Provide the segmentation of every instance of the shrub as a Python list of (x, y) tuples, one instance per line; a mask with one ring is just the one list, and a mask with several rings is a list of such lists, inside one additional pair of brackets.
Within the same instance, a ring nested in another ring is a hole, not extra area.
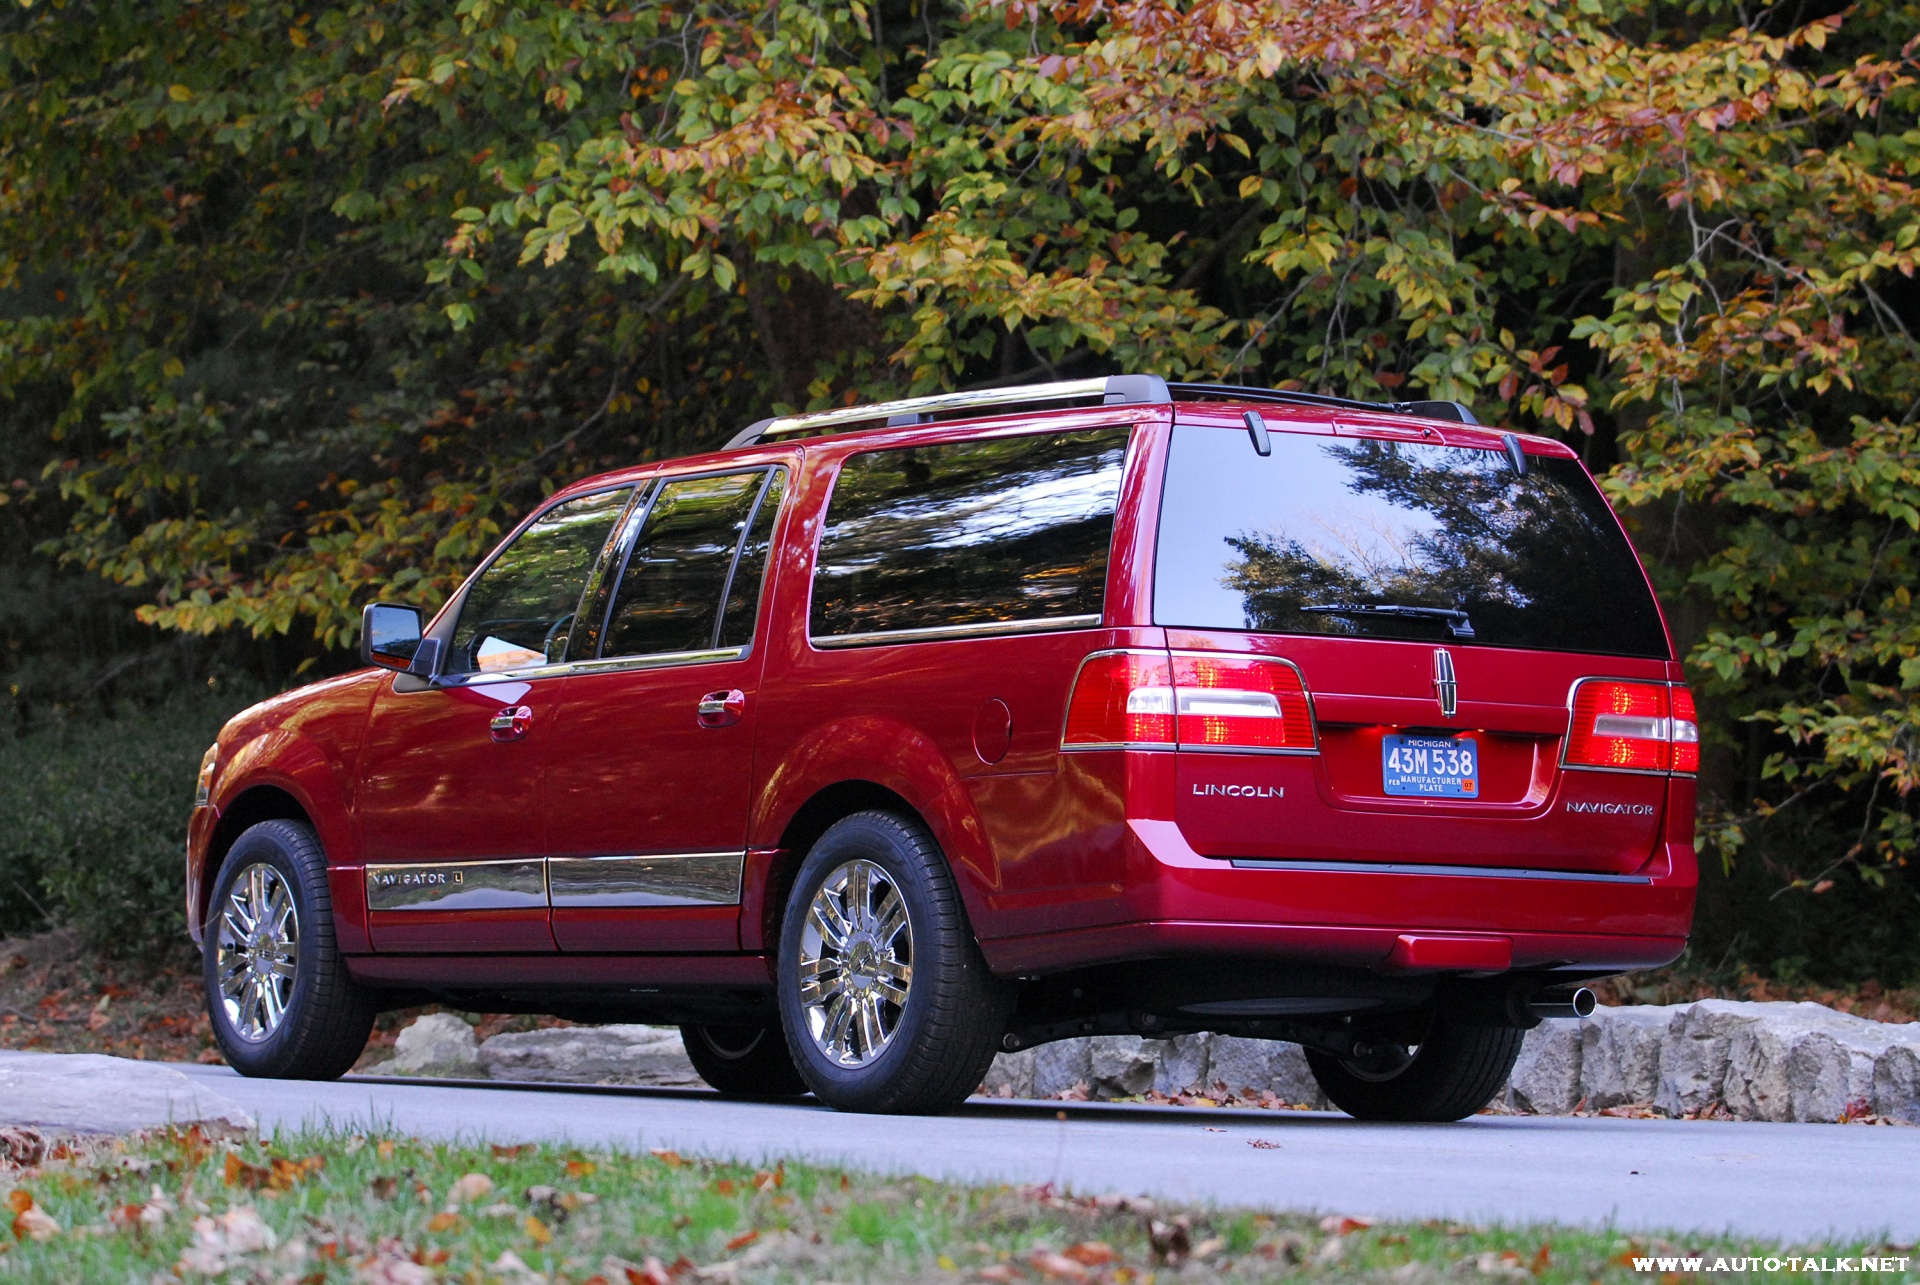
[(106, 720), (57, 722), (25, 733), (0, 732), (0, 931), (22, 931), (58, 925), (72, 929), (93, 949), (117, 955), (151, 954), (181, 942), (184, 929), (184, 842), (198, 762), (225, 719), (253, 698), (225, 689), (138, 710), (129, 708)]

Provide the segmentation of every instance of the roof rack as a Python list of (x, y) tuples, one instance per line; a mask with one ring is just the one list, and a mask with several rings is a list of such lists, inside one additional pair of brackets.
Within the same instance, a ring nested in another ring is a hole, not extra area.
[(763, 419), (748, 426), (727, 443), (726, 449), (844, 426), (882, 421), (890, 428), (931, 422), (936, 413), (981, 413), (996, 407), (1067, 401), (1096, 400), (1102, 405), (1167, 405), (1173, 402), (1212, 399), (1268, 402), (1419, 416), (1476, 425), (1478, 421), (1462, 403), (1447, 401), (1374, 403), (1305, 392), (1198, 383), (1169, 383), (1155, 375), (1118, 375), (1106, 377), (957, 392)]

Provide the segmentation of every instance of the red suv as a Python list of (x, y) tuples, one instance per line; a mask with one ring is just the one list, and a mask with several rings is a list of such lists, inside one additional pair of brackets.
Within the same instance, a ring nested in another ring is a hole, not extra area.
[(367, 607), (362, 670), (276, 697), (232, 719), (204, 760), (189, 840), (188, 905), (220, 1048), (243, 1074), (325, 1079), (356, 1061), (376, 1009), (436, 1000), (472, 1009), (681, 1024), (693, 1063), (716, 1089), (741, 1095), (813, 1094), (847, 1110), (939, 1111), (975, 1090), (995, 1053), (1081, 1034), (1217, 1032), (1298, 1042), (1332, 1101), (1363, 1118), (1452, 1119), (1477, 1111), (1504, 1082), (1528, 1025), (1592, 1005), (1579, 980), (1671, 962), (1684, 947), (1694, 896), (1695, 713), (1658, 606), (1626, 536), (1578, 457), (1557, 442), (1484, 429), (1457, 403), (1366, 404), (1303, 394), (1117, 377), (934, 397), (761, 421), (714, 453), (607, 474), (567, 487), (519, 526), (429, 623), (412, 607)]

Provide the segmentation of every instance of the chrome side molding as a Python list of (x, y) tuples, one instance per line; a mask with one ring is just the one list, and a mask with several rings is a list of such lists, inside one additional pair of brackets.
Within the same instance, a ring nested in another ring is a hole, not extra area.
[(546, 908), (548, 900), (545, 860), (529, 859), (441, 863), (369, 865), (365, 870), (367, 904), (370, 910), (399, 911), (425, 910), (464, 911)]
[(367, 904), (370, 911), (478, 911), (565, 908), (633, 908), (739, 904), (746, 852), (740, 851), (633, 856), (567, 857), (369, 865), (365, 871)]
[(639, 856), (613, 856), (548, 859), (550, 897), (552, 908), (605, 909), (739, 904), (745, 852), (720, 852)]

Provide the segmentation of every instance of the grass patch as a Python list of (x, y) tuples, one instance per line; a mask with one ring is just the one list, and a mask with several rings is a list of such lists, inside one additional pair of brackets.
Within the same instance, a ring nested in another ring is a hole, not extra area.
[[(1634, 1269), (1636, 1255), (1748, 1258), (1909, 1254), (1911, 1249), (1852, 1243), (1799, 1248), (1711, 1236), (1673, 1242), (1557, 1227), (1487, 1228), (1441, 1222), (1383, 1223), (1158, 1206), (1142, 1201), (881, 1177), (808, 1166), (755, 1167), (688, 1159), (667, 1152), (633, 1155), (550, 1146), (464, 1146), (380, 1136), (293, 1135), (271, 1140), (218, 1140), (194, 1130), (32, 1153), (36, 1140), (0, 1131), (0, 1155), (10, 1142), (24, 1167), (0, 1168), (13, 1226), (0, 1257), (0, 1278), (47, 1282), (194, 1279), (418, 1285), (438, 1281), (623, 1285), (723, 1282), (1055, 1281), (1127, 1283), (1176, 1280), (1376, 1279), (1398, 1285), (1448, 1278), (1575, 1282), (1645, 1280), (1659, 1274)], [(1913, 1280), (1913, 1270), (1847, 1279)], [(1780, 1277), (1807, 1275), (1783, 1263)]]

